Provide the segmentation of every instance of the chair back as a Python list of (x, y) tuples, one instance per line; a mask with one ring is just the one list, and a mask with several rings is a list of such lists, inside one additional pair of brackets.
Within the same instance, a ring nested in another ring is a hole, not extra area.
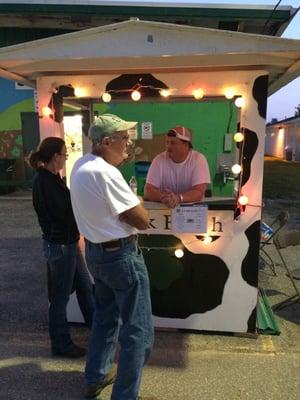
[(261, 224), (261, 248), (266, 244), (270, 243), (273, 239), (275, 235), (279, 232), (288, 221), (290, 216), (288, 211), (281, 211), (276, 217), (269, 225), (263, 222)]
[(300, 230), (284, 230), (279, 232), (274, 236), (273, 240), (275, 245), (278, 249), (283, 249), (292, 246), (300, 245)]
[(287, 211), (282, 211), (276, 218), (276, 219), (280, 226), (281, 227), (285, 225), (289, 219), (289, 212)]

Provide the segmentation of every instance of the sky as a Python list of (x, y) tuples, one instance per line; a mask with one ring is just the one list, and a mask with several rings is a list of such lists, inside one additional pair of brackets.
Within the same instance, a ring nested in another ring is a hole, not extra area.
[[(276, 118), (279, 120), (287, 118), (293, 116), (295, 111), (295, 107), (300, 103), (300, 77), (291, 82), (268, 98), (267, 119), (268, 123), (272, 118)], [(282, 37), (294, 39), (300, 39), (300, 9), (297, 14), (293, 19), (288, 27), (282, 36)], [(281, 5), (290, 5), (294, 7), (300, 7), (300, 0), (291, 0), (289, 1), (282, 1)]]
[[(294, 116), (295, 108), (300, 102), (300, 77), (299, 77), (278, 91), (268, 98), (267, 117), (267, 121), (269, 121), (273, 118), (277, 118), (279, 120)], [(210, 4), (208, 3), (231, 4), (247, 4), (270, 5), (275, 6), (278, 2), (278, 0), (205, 0), (201, 1), (197, 0), (180, 0), (180, 2), (193, 3), (203, 3)], [(290, 23), (288, 27), (282, 36), (283, 37), (293, 39), (300, 39), (300, 10)], [(300, 0), (282, 0), (279, 6), (291, 6), (295, 8), (300, 7)], [(169, 1), (175, 3), (179, 1), (173, 0), (160, 0), (163, 2)]]

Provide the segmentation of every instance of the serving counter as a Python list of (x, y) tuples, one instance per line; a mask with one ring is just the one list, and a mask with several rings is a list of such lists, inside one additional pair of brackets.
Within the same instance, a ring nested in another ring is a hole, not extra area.
[[(155, 326), (162, 327), (212, 331), (246, 332), (255, 330), (255, 323), (252, 316), (256, 306), (257, 290), (251, 283), (251, 279), (247, 274), (249, 259), (249, 243), (245, 232), (241, 233), (243, 222), (243, 215), (234, 220), (234, 214), (236, 207), (236, 200), (230, 197), (224, 198), (206, 198), (202, 203), (194, 205), (181, 205), (181, 208), (188, 207), (191, 211), (193, 206), (206, 209), (207, 222), (202, 230), (195, 232), (187, 232), (187, 228), (183, 224), (183, 232), (173, 231), (172, 224), (176, 215), (181, 210), (170, 210), (161, 203), (145, 202), (145, 207), (149, 210), (150, 220), (150, 229), (139, 234), (139, 244), (143, 252), (150, 279), (152, 304)], [(205, 211), (201, 215), (205, 219)]]
[[(175, 232), (172, 228), (172, 210), (160, 203), (150, 202), (143, 203), (150, 213), (150, 228), (139, 233), (139, 245), (142, 249), (149, 274), (154, 323), (156, 327), (171, 328), (205, 331), (232, 332), (244, 333), (256, 331), (257, 277), (259, 222), (254, 211), (250, 221), (245, 218), (243, 214), (236, 216), (236, 199), (228, 197), (206, 198), (202, 203), (182, 205), (182, 207), (202, 209), (200, 214), (203, 218), (207, 217), (205, 230), (194, 232)], [(68, 307), (68, 320), (74, 322), (84, 322), (79, 309), (75, 294), (73, 292)], [(81, 246), (83, 250), (84, 244), (82, 239)]]

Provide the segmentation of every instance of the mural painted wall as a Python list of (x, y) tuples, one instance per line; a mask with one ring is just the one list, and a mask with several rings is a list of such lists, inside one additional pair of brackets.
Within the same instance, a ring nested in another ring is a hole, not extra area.
[(0, 78), (0, 91), (1, 95), (0, 100), (0, 159), (12, 158), (17, 159), (16, 166), (16, 179), (23, 179), (24, 168), (22, 134), (20, 113), (25, 112), (34, 111), (34, 103), (33, 90), (20, 88), (20, 90), (16, 89), (15, 82)]

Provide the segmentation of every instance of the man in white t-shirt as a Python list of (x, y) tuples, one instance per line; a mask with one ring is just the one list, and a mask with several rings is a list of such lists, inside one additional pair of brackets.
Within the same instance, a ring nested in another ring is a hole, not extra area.
[(145, 196), (145, 200), (163, 202), (167, 207), (174, 208), (180, 203), (193, 202), (198, 202), (203, 199), (207, 186), (210, 182), (210, 176), (208, 164), (204, 155), (192, 149), (192, 131), (186, 127), (180, 126), (176, 126), (169, 130), (166, 137), (166, 151), (157, 155), (152, 162), (148, 173), (144, 190)]
[[(85, 375), (87, 384), (85, 398), (93, 398), (99, 395), (105, 386), (115, 381), (110, 400), (130, 400), (137, 399), (143, 366), (149, 355), (153, 342), (153, 328), (150, 295), (149, 280), (142, 253), (137, 245), (136, 237), (137, 229), (147, 229), (149, 222), (148, 214), (138, 198), (130, 189), (117, 167), (128, 157), (127, 150), (130, 139), (127, 131), (138, 123), (126, 121), (112, 114), (103, 114), (96, 119), (95, 124), (89, 129), (89, 136), (92, 141), (92, 152), (83, 156), (74, 165), (71, 176), (71, 199), (74, 213), (80, 233), (86, 238), (86, 260), (95, 282), (95, 311), (86, 364)], [(116, 377), (112, 365), (119, 337), (121, 348), (119, 358), (118, 371)]]

